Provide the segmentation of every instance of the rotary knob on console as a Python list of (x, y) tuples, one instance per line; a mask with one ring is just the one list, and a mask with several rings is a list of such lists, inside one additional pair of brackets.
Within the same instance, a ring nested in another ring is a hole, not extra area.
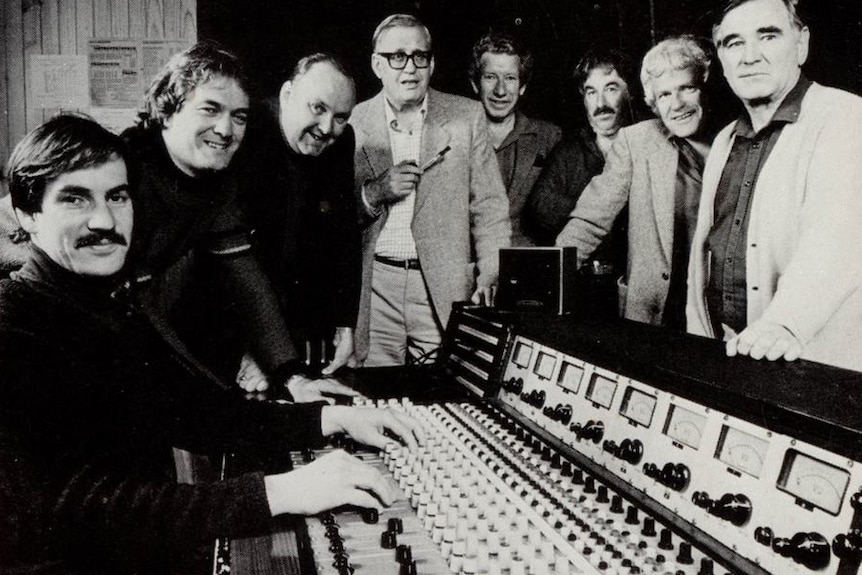
[(789, 539), (783, 538), (775, 538), (772, 543), (772, 550), (781, 556), (791, 558), (796, 562), (812, 570), (824, 569), (829, 563), (831, 556), (830, 544), (825, 537), (815, 532), (805, 533), (799, 532)]
[(579, 436), (592, 442), (598, 444), (602, 439), (604, 435), (604, 423), (601, 421), (595, 421), (589, 420), (580, 432)]
[(695, 505), (706, 510), (711, 514), (737, 526), (742, 526), (749, 520), (752, 510), (752, 505), (750, 499), (743, 494), (725, 494), (716, 500), (711, 499), (707, 493), (698, 491), (693, 494), (692, 500)]
[(571, 405), (565, 404), (567, 405), (558, 404), (555, 409), (555, 419), (564, 425), (568, 425), (572, 417), (572, 413), (573, 409)]
[(642, 459), (644, 450), (643, 443), (637, 439), (632, 440), (628, 439), (624, 439), (619, 446), (617, 456), (621, 459), (633, 465), (638, 465)]
[(687, 466), (683, 464), (679, 464), (667, 463), (662, 469), (658, 479), (659, 482), (675, 491), (682, 491), (688, 486), (690, 479), (690, 472)]
[(858, 563), (862, 558), (862, 530), (854, 529), (845, 534), (839, 534), (833, 539), (832, 546), (832, 551), (838, 558), (847, 560)]
[(754, 536), (755, 541), (760, 544), (766, 546), (770, 546), (774, 538), (774, 533), (772, 529), (764, 526), (760, 526), (755, 529)]

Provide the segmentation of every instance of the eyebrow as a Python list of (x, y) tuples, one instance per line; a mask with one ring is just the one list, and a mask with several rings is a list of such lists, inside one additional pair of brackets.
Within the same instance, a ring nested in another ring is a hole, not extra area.
[[(85, 186), (73, 185), (70, 184), (62, 187), (58, 190), (58, 194), (62, 193), (67, 194), (92, 195), (92, 189)], [(130, 186), (127, 182), (108, 189), (105, 193), (106, 195), (112, 193), (119, 191), (129, 191)]]
[[(784, 34), (784, 30), (776, 26), (767, 26), (756, 29), (757, 34), (760, 35), (767, 33), (782, 35)], [(737, 38), (741, 38), (742, 35), (737, 33), (733, 33), (727, 35), (719, 40), (718, 44), (722, 47), (724, 47), (732, 40)]]

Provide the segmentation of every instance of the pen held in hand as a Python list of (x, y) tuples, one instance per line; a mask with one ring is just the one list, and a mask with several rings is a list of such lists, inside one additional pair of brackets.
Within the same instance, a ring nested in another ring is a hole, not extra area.
[(420, 174), (425, 172), (443, 160), (445, 155), (451, 149), (448, 145), (441, 150), (433, 157), (424, 164), (420, 169)]

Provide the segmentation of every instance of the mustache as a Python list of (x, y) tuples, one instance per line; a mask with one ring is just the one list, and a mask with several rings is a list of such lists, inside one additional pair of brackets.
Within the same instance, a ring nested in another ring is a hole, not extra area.
[(105, 240), (125, 247), (128, 243), (125, 237), (113, 230), (105, 230), (103, 231), (96, 231), (80, 238), (75, 243), (75, 248), (82, 248), (100, 244)]
[(595, 116), (606, 113), (614, 114), (618, 111), (608, 106), (603, 106), (596, 109), (593, 114)]

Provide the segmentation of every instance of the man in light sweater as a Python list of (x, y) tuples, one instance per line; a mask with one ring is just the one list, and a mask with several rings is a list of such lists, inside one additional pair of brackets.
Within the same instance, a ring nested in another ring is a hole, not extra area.
[(862, 98), (809, 81), (800, 71), (808, 55), (809, 31), (796, 12), (796, 0), (726, 0), (713, 28), (713, 37), (728, 84), (743, 103), (746, 113), (718, 134), (706, 165), (699, 216), (690, 263), (687, 310), (688, 332), (727, 339), (726, 352), (771, 360), (805, 358), (862, 371), (862, 259), (853, 253), (862, 242)]

